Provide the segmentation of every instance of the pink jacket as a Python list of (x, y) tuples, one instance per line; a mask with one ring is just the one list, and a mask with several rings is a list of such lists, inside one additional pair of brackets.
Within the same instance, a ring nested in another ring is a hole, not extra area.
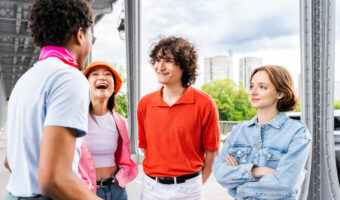
[[(116, 152), (115, 153), (115, 159), (116, 165), (120, 168), (116, 175), (116, 178), (118, 181), (119, 186), (123, 187), (137, 176), (138, 172), (138, 167), (135, 162), (131, 159), (130, 144), (126, 123), (123, 117), (117, 113), (113, 112), (114, 119), (116, 123), (117, 129), (120, 135)], [(78, 170), (84, 183), (87, 185), (90, 190), (96, 193), (96, 177), (95, 164), (90, 151), (87, 146), (87, 136), (84, 137), (83, 143), (81, 147), (82, 155), (79, 162)]]

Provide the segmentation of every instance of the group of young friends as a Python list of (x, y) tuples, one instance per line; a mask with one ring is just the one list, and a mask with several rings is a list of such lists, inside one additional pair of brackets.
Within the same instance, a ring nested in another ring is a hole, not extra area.
[[(128, 199), (125, 185), (135, 179), (138, 173), (138, 165), (131, 159), (129, 133), (124, 118), (115, 112), (116, 103), (115, 98), (121, 87), (122, 81), (117, 71), (105, 62), (97, 61), (92, 63), (81, 73), (85, 66), (86, 60), (95, 39), (92, 32), (93, 16), (91, 9), (86, 0), (34, 0), (29, 15), (29, 27), (35, 45), (42, 48), (38, 62), (19, 79), (10, 96), (8, 107), (8, 138), (5, 165), (11, 173), (7, 188), (9, 192), (6, 199), (107, 199), (124, 200)], [(251, 73), (249, 94), (252, 106), (258, 109), (258, 113), (252, 120), (236, 125), (224, 143), (223, 148), (218, 152), (220, 144), (218, 117), (218, 113), (214, 100), (207, 94), (191, 86), (195, 81), (197, 74), (197, 53), (194, 45), (182, 38), (172, 36), (162, 39), (153, 46), (149, 56), (159, 83), (163, 86), (158, 90), (143, 97), (139, 102), (137, 111), (139, 147), (144, 153), (141, 200), (193, 200), (204, 199), (203, 186), (213, 171), (218, 182), (236, 199), (296, 199), (305, 174), (304, 166), (309, 154), (311, 143), (311, 137), (305, 125), (299, 121), (290, 119), (284, 112), (294, 110), (297, 102), (291, 75), (283, 66), (263, 66), (256, 69)]]

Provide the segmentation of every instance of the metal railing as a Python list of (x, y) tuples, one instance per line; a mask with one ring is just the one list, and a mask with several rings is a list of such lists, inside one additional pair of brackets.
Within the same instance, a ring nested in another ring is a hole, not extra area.
[(230, 132), (231, 132), (232, 128), (239, 123), (242, 123), (239, 121), (219, 121), (220, 130), (220, 134), (226, 134)]

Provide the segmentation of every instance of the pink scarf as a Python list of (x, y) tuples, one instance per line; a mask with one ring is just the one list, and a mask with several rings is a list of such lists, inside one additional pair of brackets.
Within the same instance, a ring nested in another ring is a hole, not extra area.
[(78, 65), (76, 61), (75, 57), (72, 52), (62, 47), (56, 46), (45, 46), (41, 51), (39, 59), (39, 61), (43, 60), (50, 57), (55, 57), (63, 61), (64, 63), (76, 68), (77, 69), (79, 69)]

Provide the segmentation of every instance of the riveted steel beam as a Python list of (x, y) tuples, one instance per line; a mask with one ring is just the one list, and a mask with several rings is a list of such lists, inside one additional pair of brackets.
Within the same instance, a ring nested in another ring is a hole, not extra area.
[(302, 84), (302, 96), (301, 100), (302, 110), (302, 119), (306, 124), (312, 135), (313, 143), (311, 156), (307, 165), (309, 169), (309, 173), (307, 177), (310, 177), (310, 185), (302, 188), (300, 199), (317, 200), (324, 199), (335, 200), (340, 199), (340, 193), (338, 179), (335, 162), (333, 123), (334, 116), (334, 91), (334, 60), (335, 38), (335, 0), (301, 0), (301, 19), (300, 17), (301, 25)]

